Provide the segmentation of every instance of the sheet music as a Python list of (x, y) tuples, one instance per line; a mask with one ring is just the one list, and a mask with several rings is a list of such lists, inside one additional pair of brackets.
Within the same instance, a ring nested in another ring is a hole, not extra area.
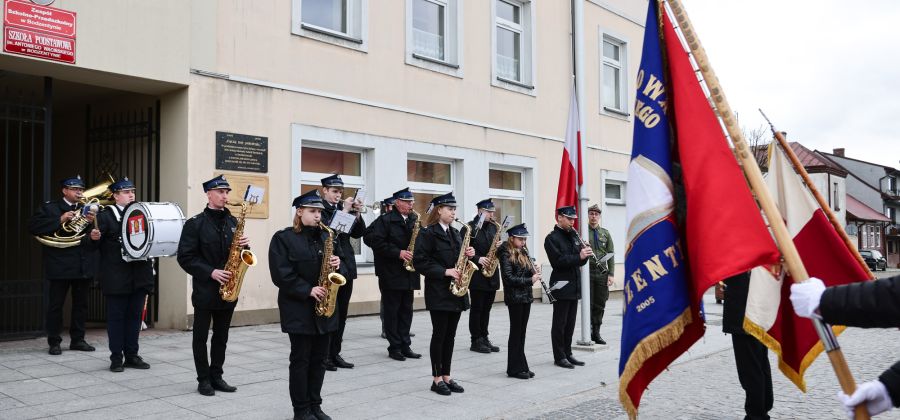
[(336, 231), (345, 233), (349, 233), (357, 217), (345, 211), (335, 211), (334, 215), (329, 225), (330, 228)]
[(614, 256), (614, 253), (606, 253), (601, 259), (600, 257), (599, 263), (601, 264), (605, 263)]
[(559, 281), (553, 285), (549, 290), (551, 291), (558, 290), (566, 286), (570, 282), (566, 281)]
[(365, 188), (359, 188), (356, 193), (354, 197), (354, 201), (357, 202), (364, 204), (365, 202), (367, 192)]
[(244, 200), (250, 202), (257, 204), (261, 204), (264, 196), (265, 189), (261, 187), (252, 185), (248, 185), (244, 196)]

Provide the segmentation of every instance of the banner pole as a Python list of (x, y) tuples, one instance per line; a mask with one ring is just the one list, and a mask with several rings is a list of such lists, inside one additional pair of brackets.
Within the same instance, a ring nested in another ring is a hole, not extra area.
[[(684, 38), (710, 92), (710, 98), (714, 104), (714, 110), (722, 121), (734, 145), (735, 152), (747, 179), (768, 221), (791, 276), (795, 282), (806, 281), (809, 277), (782, 217), (765, 184), (754, 154), (749, 148), (738, 125), (737, 121), (714, 72), (707, 56), (680, 0), (667, 0)], [(856, 389), (856, 385), (845, 359), (831, 328), (819, 319), (812, 319), (819, 337), (823, 344), (844, 393), (851, 395)], [(870, 418), (865, 405), (858, 405), (855, 411), (855, 419), (866, 420)]]

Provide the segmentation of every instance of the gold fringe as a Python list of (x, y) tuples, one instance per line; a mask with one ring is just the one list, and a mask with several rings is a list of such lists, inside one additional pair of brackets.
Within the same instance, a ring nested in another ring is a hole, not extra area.
[(679, 339), (682, 335), (686, 326), (692, 323), (691, 307), (688, 307), (677, 317), (667, 325), (646, 337), (637, 343), (626, 364), (625, 369), (620, 377), (619, 394), (620, 401), (631, 419), (637, 419), (637, 407), (627, 394), (627, 386), (646, 361)]
[[(795, 370), (784, 361), (783, 357), (781, 344), (776, 339), (771, 336), (760, 326), (752, 322), (749, 318), (744, 317), (743, 327), (746, 332), (754, 337), (775, 353), (778, 357), (779, 363), (779, 370), (805, 394), (807, 391), (804, 376), (806, 370), (824, 350), (824, 346), (821, 341), (817, 341), (815, 345), (809, 350), (803, 358), (799, 367), (799, 371)], [(847, 327), (842, 326), (833, 326), (832, 330), (836, 336), (841, 334)]]

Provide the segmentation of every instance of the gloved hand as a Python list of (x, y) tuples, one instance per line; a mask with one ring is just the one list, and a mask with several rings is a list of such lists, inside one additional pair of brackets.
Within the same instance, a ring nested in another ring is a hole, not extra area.
[(791, 292), (790, 299), (793, 305), (795, 311), (798, 316), (809, 318), (816, 318), (821, 319), (821, 315), (817, 313), (821, 298), (826, 288), (823, 282), (819, 278), (811, 277), (806, 281), (799, 283), (795, 283), (791, 285)]
[(842, 392), (837, 393), (838, 398), (842, 403), (849, 418), (854, 420), (854, 410), (857, 405), (864, 403), (871, 417), (891, 409), (893, 405), (889, 394), (884, 384), (877, 380), (860, 384), (851, 396), (848, 396)]

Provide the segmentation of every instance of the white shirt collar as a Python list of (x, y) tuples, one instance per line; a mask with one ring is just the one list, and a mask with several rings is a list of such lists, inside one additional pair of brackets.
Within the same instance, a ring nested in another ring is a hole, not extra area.
[(73, 206), (77, 203), (73, 203), (69, 202), (64, 196), (63, 201), (70, 206)]

